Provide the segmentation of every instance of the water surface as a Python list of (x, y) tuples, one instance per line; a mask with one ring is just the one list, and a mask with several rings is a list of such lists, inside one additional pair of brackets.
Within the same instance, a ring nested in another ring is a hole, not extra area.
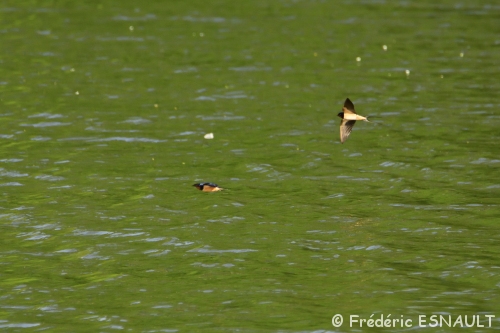
[[(500, 175), (498, 91), (500, 45), (497, 6), (479, 2), (473, 4), (423, 1), (380, 2), (256, 1), (236, 4), (230, 1), (139, 4), (131, 1), (67, 4), (45, 1), (22, 4), (8, 1), (1, 4), (0, 110), (0, 227), (0, 329), (9, 332), (115, 332), (303, 332), (366, 331), (346, 324), (336, 329), (331, 322), (333, 314), (369, 316), (374, 313), (416, 319), (421, 315), (500, 315), (498, 241)], [(359, 114), (373, 116), (372, 123), (357, 123), (347, 143), (339, 144), (337, 115), (346, 96), (352, 99)], [(201, 193), (190, 185), (200, 181), (216, 182), (227, 190), (217, 193)], [(464, 329), (445, 327), (433, 330), (445, 332)], [(204, 134), (212, 132), (214, 140), (204, 140)], [(500, 327), (497, 317), (492, 327)]]

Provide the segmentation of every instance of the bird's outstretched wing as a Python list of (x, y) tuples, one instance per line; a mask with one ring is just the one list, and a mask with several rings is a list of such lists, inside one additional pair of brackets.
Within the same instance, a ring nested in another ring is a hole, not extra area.
[(341, 143), (344, 143), (346, 141), (350, 134), (354, 125), (356, 122), (356, 120), (350, 120), (342, 119), (340, 126), (340, 137)]
[(356, 114), (355, 110), (354, 105), (350, 99), (348, 98), (347, 98), (344, 104), (343, 111), (345, 113), (352, 113)]

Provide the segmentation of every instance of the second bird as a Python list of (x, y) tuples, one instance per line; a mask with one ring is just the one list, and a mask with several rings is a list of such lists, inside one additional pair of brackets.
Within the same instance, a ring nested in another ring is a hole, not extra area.
[(354, 105), (348, 97), (345, 102), (343, 107), (342, 112), (338, 113), (338, 117), (342, 119), (340, 126), (340, 137), (341, 143), (345, 142), (349, 136), (356, 121), (361, 120), (369, 122), (366, 117), (356, 114), (355, 110)]
[(193, 185), (191, 185), (195, 187), (202, 191), (207, 192), (214, 192), (223, 190), (224, 189), (218, 186), (219, 185), (212, 183), (204, 182), (202, 183), (197, 183)]

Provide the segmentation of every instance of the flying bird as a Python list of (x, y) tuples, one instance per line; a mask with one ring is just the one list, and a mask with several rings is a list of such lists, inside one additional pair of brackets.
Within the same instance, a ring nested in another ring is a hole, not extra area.
[(209, 183), (205, 182), (206, 183), (198, 183), (191, 185), (202, 191), (207, 192), (214, 192), (223, 190), (224, 189), (218, 186), (218, 185), (213, 183)]
[(345, 142), (349, 136), (356, 121), (357, 120), (361, 120), (369, 122), (366, 117), (356, 114), (355, 110), (354, 105), (349, 98), (347, 98), (342, 109), (342, 112), (338, 113), (338, 117), (342, 118), (340, 126), (340, 137), (341, 143)]

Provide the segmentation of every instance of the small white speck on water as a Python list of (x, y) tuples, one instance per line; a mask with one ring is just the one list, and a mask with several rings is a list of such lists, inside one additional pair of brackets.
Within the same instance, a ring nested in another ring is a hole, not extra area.
[(80, 94), (78, 90), (77, 92), (76, 90), (75, 95), (79, 95)]
[(464, 57), (464, 53), (462, 51), (460, 54), (460, 57)]
[(387, 45), (383, 45), (382, 48), (384, 51), (387, 51)]
[(200, 32), (199, 35), (200, 37), (204, 37), (204, 33), (202, 32)]
[(357, 57), (356, 60), (358, 62), (362, 61), (361, 60), (361, 57)]
[(410, 74), (410, 70), (406, 69), (408, 70), (405, 70), (405, 73), (408, 77)]
[(204, 138), (207, 139), (212, 139), (214, 138), (214, 134), (212, 133), (208, 133), (204, 135)]
[(134, 27), (133, 26), (129, 26), (129, 30), (132, 31), (134, 31)]

